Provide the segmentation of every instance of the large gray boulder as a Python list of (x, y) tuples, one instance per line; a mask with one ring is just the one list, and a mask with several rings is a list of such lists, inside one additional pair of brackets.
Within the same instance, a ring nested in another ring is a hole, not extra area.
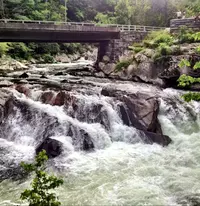
[(147, 138), (148, 139), (143, 138), (146, 143), (156, 143), (160, 144), (164, 146), (168, 145), (171, 141), (171, 139), (167, 136), (163, 136), (161, 126), (158, 119), (159, 105), (159, 103), (156, 97), (150, 95), (145, 93), (131, 93), (131, 94), (126, 92), (113, 89), (104, 88), (101, 93), (102, 95), (107, 96), (114, 97), (116, 100), (121, 102), (122, 103), (118, 104), (119, 107), (119, 111), (121, 115), (121, 118), (124, 124), (136, 128), (140, 133), (141, 131), (141, 136), (146, 136)]

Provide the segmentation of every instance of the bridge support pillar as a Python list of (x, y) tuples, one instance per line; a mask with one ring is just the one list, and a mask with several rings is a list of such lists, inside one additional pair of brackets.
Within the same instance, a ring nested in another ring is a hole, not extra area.
[(117, 63), (121, 58), (131, 58), (129, 57), (133, 54), (128, 50), (128, 47), (132, 45), (133, 43), (140, 42), (144, 39), (147, 34), (147, 32), (121, 32), (120, 37), (121, 35), (120, 39), (118, 39), (107, 41), (103, 41), (99, 43), (98, 57), (97, 58), (96, 67), (101, 70), (111, 70), (111, 67), (115, 67), (113, 65)]

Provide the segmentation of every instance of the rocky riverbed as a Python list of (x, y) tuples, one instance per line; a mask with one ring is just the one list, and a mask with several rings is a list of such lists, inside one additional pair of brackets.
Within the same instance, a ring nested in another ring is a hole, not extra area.
[[(0, 77), (0, 140), (1, 146), (0, 161), (0, 189), (1, 193), (0, 202), (3, 206), (20, 204), (19, 199), (20, 192), (29, 183), (24, 178), (24, 174), (19, 165), (21, 161), (32, 161), (34, 154), (45, 148), (50, 158), (49, 167), (64, 177), (65, 183), (62, 189), (58, 192), (63, 205), (83, 205), (87, 203), (91, 205), (102, 204), (106, 202), (110, 204), (138, 204), (139, 202), (162, 205), (177, 204), (182, 201), (187, 203), (196, 195), (195, 190), (199, 183), (188, 177), (197, 169), (198, 161), (198, 151), (194, 149), (199, 143), (197, 136), (199, 132), (198, 114), (199, 104), (187, 104), (179, 97), (183, 91), (179, 91), (171, 89), (165, 89), (149, 84), (105, 78), (97, 78), (94, 74), (99, 72), (94, 69), (92, 62), (83, 60), (72, 64), (40, 65), (34, 65), (19, 71), (13, 71), (6, 74), (2, 73)], [(185, 188), (193, 183), (193, 190), (180, 191), (179, 187)], [(184, 173), (179, 182), (176, 181), (181, 172)], [(10, 188), (10, 192), (6, 192), (6, 188)], [(188, 163), (192, 158), (196, 160)], [(184, 153), (187, 147), (187, 155)]]

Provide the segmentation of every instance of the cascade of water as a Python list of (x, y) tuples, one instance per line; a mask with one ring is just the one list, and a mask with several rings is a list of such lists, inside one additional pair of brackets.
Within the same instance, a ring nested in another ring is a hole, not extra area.
[[(184, 103), (179, 97), (179, 93), (172, 90), (168, 89), (163, 92), (163, 97), (160, 98), (160, 109), (159, 118), (164, 134), (169, 135), (174, 142), (165, 148), (158, 145), (146, 145), (142, 143), (140, 134), (135, 128), (124, 125), (120, 117), (118, 110), (118, 103), (109, 97), (100, 96), (96, 94), (90, 95), (83, 93), (74, 93), (73, 95), (76, 100), (76, 105), (66, 104), (62, 106), (58, 106), (42, 103), (40, 100), (42, 92), (37, 92), (33, 94), (34, 98), (28, 98), (23, 95), (15, 94), (18, 104), (16, 104), (11, 114), (5, 122), (1, 125), (0, 136), (1, 147), (0, 158), (3, 162), (0, 167), (11, 167), (4, 162), (10, 162), (15, 165), (24, 160), (29, 160), (33, 158), (35, 150), (34, 149), (38, 143), (45, 136), (58, 140), (63, 143), (64, 151), (62, 155), (49, 162), (64, 173), (65, 185), (58, 192), (64, 206), (67, 205), (183, 205), (190, 204), (190, 199), (198, 199), (200, 184), (199, 180), (200, 176), (199, 168), (200, 160), (200, 152), (199, 148), (200, 144), (199, 133), (200, 124), (198, 112), (200, 109), (200, 104), (196, 103)], [(20, 191), (27, 186), (28, 182), (22, 184), (12, 183), (12, 190), (5, 192), (6, 189), (10, 187), (10, 182), (5, 182), (0, 185), (0, 192), (4, 191), (0, 197), (0, 204), (4, 206), (9, 203), (11, 205), (17, 205)], [(80, 151), (82, 143), (83, 131), (92, 139), (95, 149), (93, 152), (87, 152)]]

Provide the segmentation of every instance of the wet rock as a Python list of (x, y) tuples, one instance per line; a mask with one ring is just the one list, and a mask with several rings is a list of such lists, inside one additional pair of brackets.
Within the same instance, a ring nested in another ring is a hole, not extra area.
[(64, 91), (60, 91), (56, 96), (54, 101), (54, 105), (61, 106), (65, 104), (65, 97), (66, 95)]
[(40, 97), (40, 100), (42, 103), (49, 104), (53, 105), (54, 103), (54, 99), (55, 93), (53, 91), (49, 91), (47, 92), (43, 92)]
[(10, 101), (10, 99), (12, 99), (13, 98), (12, 93), (7, 90), (3, 89), (0, 89), (0, 125), (2, 121), (5, 117), (6, 116), (8, 115), (10, 110), (11, 110), (13, 106)]
[(105, 76), (106, 75), (102, 72), (97, 72), (99, 73), (95, 73), (94, 75), (99, 78), (104, 78)]
[(24, 73), (19, 76), (19, 78), (28, 78), (30, 76), (28, 74), (24, 72)]
[(149, 142), (146, 142), (150, 144), (156, 143), (160, 145), (165, 146), (169, 145), (172, 141), (170, 137), (165, 135), (159, 134), (154, 133), (146, 131), (141, 131), (141, 137), (143, 132), (143, 135), (144, 133), (147, 138)]
[(81, 130), (81, 131), (83, 138), (83, 149), (82, 147), (83, 150), (88, 151), (94, 149), (94, 145), (91, 138), (88, 133), (83, 130)]
[(47, 77), (43, 74), (40, 78), (44, 79), (48, 79), (48, 77)]
[(62, 153), (62, 143), (57, 140), (49, 138), (47, 138), (38, 146), (37, 146), (36, 150), (36, 154), (37, 154), (43, 150), (45, 150), (47, 154), (48, 157), (50, 158), (54, 158), (58, 156)]
[(55, 76), (59, 76), (63, 75), (63, 72), (59, 72), (55, 73)]
[(30, 92), (30, 90), (28, 86), (29, 85), (19, 84), (17, 85), (16, 85), (15, 89), (19, 92), (26, 95), (27, 96), (29, 96)]

